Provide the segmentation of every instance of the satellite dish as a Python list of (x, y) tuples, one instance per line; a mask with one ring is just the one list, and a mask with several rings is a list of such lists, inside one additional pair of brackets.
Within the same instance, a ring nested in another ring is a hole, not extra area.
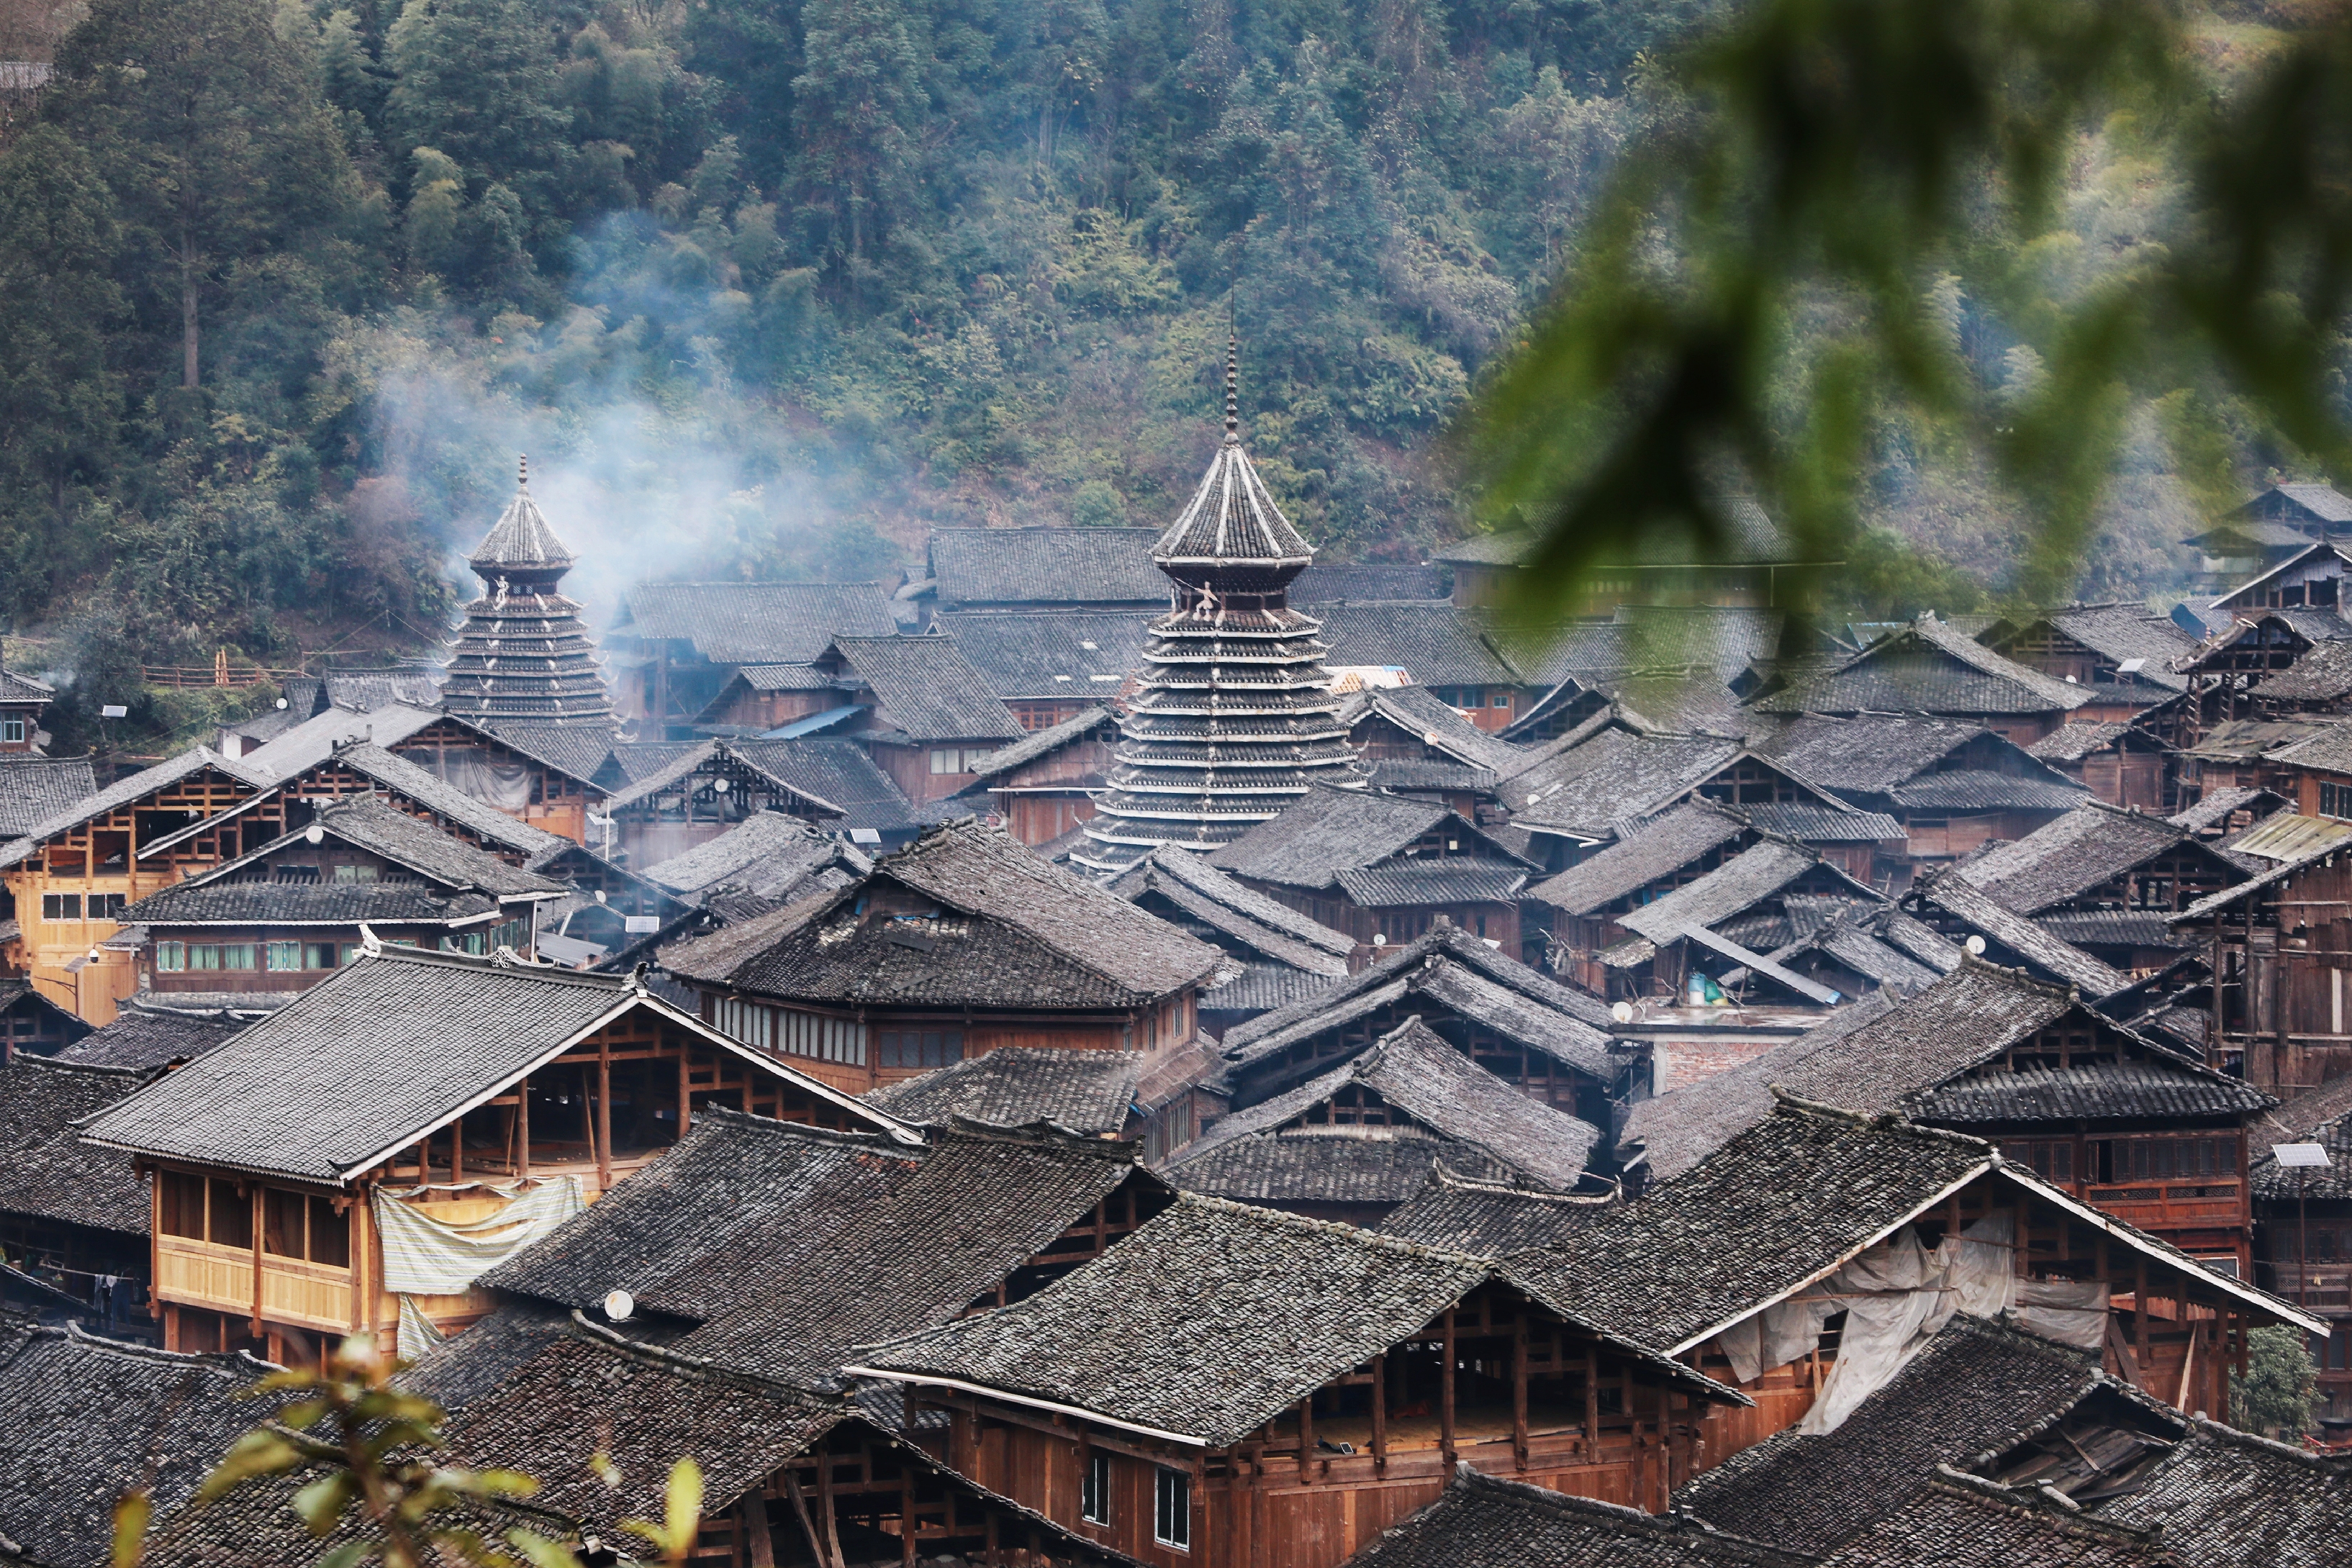
[(1384, 934), (1375, 934), (1372, 938), (1372, 945), (1377, 947), (1385, 945), (1386, 939)]
[(719, 778), (713, 781), (712, 789), (716, 793), (724, 794), (730, 791), (730, 780), (725, 778)]
[(1970, 935), (1966, 940), (1964, 945), (1967, 952), (1972, 956), (1981, 956), (1986, 950), (1985, 939), (1979, 935)]
[(1630, 1023), (1634, 1019), (1634, 1009), (1630, 1002), (1621, 1000), (1612, 1006), (1611, 1016), (1613, 1020), (1621, 1024)]
[(595, 892), (596, 902), (600, 904), (607, 904), (607, 894), (605, 890), (600, 889)]
[(635, 1302), (631, 1293), (624, 1290), (615, 1289), (607, 1292), (603, 1300), (603, 1309), (609, 1322), (627, 1322), (634, 1313)]
[(322, 827), (313, 822), (305, 831), (304, 837), (309, 843), (315, 846), (321, 843), (325, 835)]

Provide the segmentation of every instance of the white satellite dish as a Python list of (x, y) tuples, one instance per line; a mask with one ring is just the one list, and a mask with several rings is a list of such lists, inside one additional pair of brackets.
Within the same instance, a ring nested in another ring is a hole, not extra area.
[(281, 697), (276, 700), (275, 708), (282, 710), (289, 706), (288, 699)]
[(730, 786), (730, 780), (725, 778), (720, 778), (714, 780), (712, 787), (715, 793), (723, 794), (729, 792)]
[(1986, 949), (1985, 939), (1979, 935), (1969, 935), (1964, 944), (1967, 952), (1973, 956), (1982, 956)]
[(600, 904), (607, 904), (608, 899), (606, 890), (599, 889), (595, 893), (595, 900)]
[(1611, 1007), (1611, 1016), (1615, 1022), (1622, 1024), (1631, 1023), (1634, 1017), (1634, 1009), (1630, 1002), (1621, 1000)]
[(313, 823), (305, 830), (304, 837), (309, 843), (315, 846), (321, 843), (325, 835), (321, 826)]
[(607, 1292), (603, 1299), (603, 1309), (609, 1322), (617, 1322), (628, 1321), (634, 1313), (635, 1302), (631, 1293), (624, 1290), (615, 1289)]

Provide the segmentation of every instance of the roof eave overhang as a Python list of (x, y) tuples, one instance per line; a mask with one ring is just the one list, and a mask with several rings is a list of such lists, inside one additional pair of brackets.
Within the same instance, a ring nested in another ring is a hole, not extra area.
[(942, 1388), (1002, 1401), (1101, 1425), (1114, 1429), (1204, 1450), (1213, 1445), (1209, 1438), (1127, 1421), (1090, 1409), (959, 1379), (852, 1364), (840, 1369), (841, 1376), (867, 1377), (903, 1385)]

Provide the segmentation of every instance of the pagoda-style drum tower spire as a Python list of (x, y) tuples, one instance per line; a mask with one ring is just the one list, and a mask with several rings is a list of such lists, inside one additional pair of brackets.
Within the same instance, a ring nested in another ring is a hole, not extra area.
[(518, 493), (468, 560), (487, 592), (470, 604), (454, 646), (441, 697), (444, 709), (475, 720), (612, 727), (613, 708), (576, 601), (558, 592), (557, 585), (576, 559), (552, 531), (527, 488), (527, 458), (519, 469)]
[(1072, 860), (1105, 871), (1122, 868), (1161, 843), (1212, 852), (1295, 803), (1316, 783), (1360, 788), (1361, 780), (1329, 687), (1318, 622), (1286, 606), (1287, 587), (1313, 559), (1313, 551), (1276, 506), (1240, 443), (1236, 344), (1228, 348), (1224, 439), (1190, 504), (1154, 547), (1153, 559), (1173, 583), (1172, 610), (1149, 629), (1139, 691), (1126, 717), (1110, 779)]

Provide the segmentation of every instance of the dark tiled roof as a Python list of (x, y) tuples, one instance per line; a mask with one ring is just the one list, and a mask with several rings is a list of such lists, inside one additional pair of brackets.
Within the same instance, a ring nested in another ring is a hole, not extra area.
[(2264, 699), (2278, 701), (2333, 702), (2352, 693), (2352, 640), (2320, 643), (2298, 657), (2289, 668), (2262, 678), (2259, 688)]
[(1596, 1050), (1606, 1045), (1600, 1032), (1612, 1023), (1607, 1005), (1587, 991), (1571, 988), (1497, 951), (1448, 922), (1436, 926), (1412, 943), (1386, 950), (1378, 961), (1305, 1001), (1235, 1026), (1223, 1040), (1228, 1054), (1240, 1061), (1264, 1053), (1265, 1041), (1313, 1024), (1319, 1014), (1338, 1009), (1363, 995), (1423, 973), (1436, 974), (1440, 967), (1428, 961), (1441, 956), (1465, 966), (1483, 979), (1546, 1010), (1587, 1026)]
[(615, 735), (603, 724), (555, 724), (505, 717), (451, 714), (450, 718), (493, 739), (525, 757), (583, 784), (592, 784), (612, 758)]
[(1170, 583), (1153, 563), (1151, 551), (1160, 531), (1150, 528), (939, 528), (929, 537), (929, 557), (940, 607), (977, 604), (1124, 603), (1163, 607), (1170, 598)]
[(873, 875), (899, 883), (938, 901), (948, 913), (928, 919), (866, 920), (840, 895), (823, 904), (806, 904), (665, 952), (664, 963), (679, 975), (770, 995), (836, 998), (870, 1004), (951, 1001), (974, 1005), (1073, 1008), (1129, 1007), (1203, 980), (1224, 961), (1220, 950), (1031, 852), (1010, 837), (965, 821), (929, 831), (912, 846), (877, 862)]
[(2352, 1457), (2312, 1454), (2200, 1420), (2186, 1441), (2136, 1490), (2098, 1508), (2099, 1517), (2117, 1523), (2159, 1530), (2166, 1548), (2187, 1568), (2336, 1568), (2352, 1559)]
[(854, 864), (861, 873), (870, 866), (863, 855), (801, 819), (779, 812), (761, 811), (719, 836), (646, 869), (641, 873), (648, 880), (682, 895), (697, 896), (722, 888), (787, 898), (812, 875), (838, 861)]
[(816, 797), (843, 811), (842, 826), (887, 831), (912, 824), (912, 809), (903, 793), (874, 761), (866, 747), (856, 740), (827, 736), (809, 736), (789, 740), (745, 739), (722, 743), (726, 749), (761, 773), (793, 789)]
[(1901, 842), (1907, 837), (1902, 822), (1885, 813), (1801, 801), (1746, 803), (1736, 809), (1759, 830), (1806, 844)]
[(1414, 1333), (1495, 1272), (1490, 1263), (1339, 1226), (1189, 1194), (1098, 1260), (1025, 1301), (866, 1353), (869, 1365), (948, 1377), (1066, 1403), (1129, 1425), (1192, 1436), (1216, 1447), (1236, 1442), (1323, 1383)]
[(1519, 685), (1522, 678), (1489, 644), (1475, 614), (1445, 601), (1407, 601), (1378, 603), (1354, 601), (1318, 605), (1312, 612), (1322, 623), (1322, 638), (1329, 650), (1324, 662), (1327, 666), (1401, 666), (1421, 685)]
[(1303, 570), (1288, 589), (1288, 601), (1292, 605), (1309, 606), (1344, 601), (1388, 601), (1446, 598), (1446, 573), (1437, 566), (1383, 563), (1338, 564), (1318, 562)]
[(1502, 1568), (1506, 1563), (1533, 1568), (1746, 1568), (1789, 1564), (1798, 1561), (1715, 1534), (1686, 1521), (1487, 1476), (1464, 1463), (1441, 1499), (1385, 1531), (1348, 1562), (1347, 1568)]
[(1372, 788), (1382, 792), (1434, 794), (1465, 792), (1475, 795), (1492, 795), (1498, 780), (1493, 770), (1450, 761), (1387, 758), (1368, 758), (1370, 770), (1368, 780)]
[(2143, 605), (2112, 603), (2083, 606), (2052, 612), (2046, 618), (2060, 632), (2120, 664), (2137, 658), (2144, 665), (2131, 674), (2138, 680), (2177, 692), (2187, 690), (2187, 679), (2169, 669), (2171, 662), (2195, 651), (2198, 641), (2169, 618), (2150, 614)]
[(1528, 881), (1525, 866), (1511, 862), (1445, 855), (1433, 860), (1394, 859), (1372, 866), (1338, 871), (1333, 880), (1354, 904), (1368, 908), (1441, 906), (1465, 903), (1510, 901)]
[[(1997, 842), (1957, 868), (1957, 873), (2010, 909), (2029, 915), (2045, 912), (2125, 873), (2147, 860), (2176, 850), (2190, 838), (2187, 831), (2167, 821), (2092, 801), (2015, 841)], [(2217, 867), (2239, 874), (2215, 859)]]
[(2055, 779), (2036, 779), (1982, 769), (1953, 769), (1927, 774), (1886, 790), (1888, 800), (1899, 809), (1920, 813), (2013, 810), (2069, 810), (2090, 798), (2082, 787)]
[[(968, 659), (998, 697), (1102, 701), (1113, 696), (1140, 666), (1141, 652), (1154, 611), (971, 612), (940, 611), (936, 623), (957, 639)], [(1165, 600), (1165, 580), (1159, 599)]]
[(0, 757), (0, 839), (20, 836), (43, 821), (69, 811), (75, 803), (98, 790), (90, 761), (87, 758)]
[(1623, 824), (1638, 821), (1692, 790), (1739, 756), (1739, 742), (1717, 737), (1637, 736), (1614, 727), (1602, 729), (1573, 747), (1557, 752), (1505, 780), (1501, 793), (1518, 824), (1599, 841), (1622, 836)]
[(246, 752), (236, 764), (256, 778), (273, 780), (289, 778), (319, 765), (344, 747), (355, 744), (396, 747), (420, 731), (453, 716), (433, 707), (395, 704), (361, 713), (331, 706), (292, 727), (258, 748)]
[(2170, 910), (2126, 910), (2096, 908), (2085, 910), (2053, 910), (2034, 917), (2036, 922), (2059, 938), (2078, 946), (2102, 945), (2165, 949), (2183, 949), (2196, 945), (2196, 937), (2170, 929)]
[[(1323, 1189), (1322, 1168), (1358, 1166), (1363, 1155), (1374, 1156), (1344, 1197), (1399, 1203), (1420, 1189), (1434, 1159), (1470, 1175), (1565, 1190), (1579, 1181), (1601, 1130), (1534, 1100), (1473, 1062), (1414, 1018), (1328, 1073), (1225, 1117), (1166, 1163), (1162, 1173), (1177, 1186), (1243, 1201), (1279, 1202), (1341, 1196)], [(1377, 1126), (1304, 1123), (1300, 1120), (1347, 1091), (1368, 1091), (1407, 1120), (1398, 1124)], [(1291, 1183), (1301, 1171), (1318, 1180), (1316, 1190), (1298, 1190)]]
[[(1793, 884), (1817, 867), (1828, 867), (1821, 856), (1804, 847), (1769, 839), (1755, 844), (1711, 872), (1620, 916), (1621, 925), (1660, 946), (1675, 940), (1686, 927), (1709, 928), (1748, 910)], [(1870, 897), (1869, 890), (1856, 884), (1852, 888), (1857, 896)]]
[(1195, 853), (1171, 844), (1153, 850), (1111, 883), (1112, 891), (1133, 901), (1155, 893), (1214, 931), (1292, 968), (1325, 980), (1345, 977), (1354, 940), (1242, 883)]
[(58, 1052), (54, 1061), (144, 1072), (202, 1055), (237, 1033), (254, 1019), (224, 1010), (194, 1012), (148, 1003), (146, 998), (136, 997), (123, 1003), (115, 1019)]
[(1077, 715), (1049, 727), (1025, 733), (1019, 738), (968, 765), (976, 777), (984, 780), (1003, 775), (1045, 756), (1065, 746), (1085, 740), (1108, 724), (1115, 724), (1115, 716), (1108, 708), (1092, 706)]
[(2266, 800), (2273, 810), (2287, 804), (2284, 797), (2263, 788), (2246, 786), (2225, 789), (2207, 793), (2195, 804), (2168, 819), (2175, 824), (2197, 832), (2223, 823), (2239, 810), (2256, 810)]
[(1410, 685), (1391, 688), (1374, 688), (1363, 694), (1365, 709), (1384, 718), (1404, 731), (1468, 764), (1491, 770), (1498, 776), (1515, 772), (1534, 759), (1532, 753), (1478, 728), (1458, 710), (1437, 697), (1427, 685)]
[(2151, 1061), (1987, 1073), (1951, 1082), (1913, 1099), (1914, 1114), (1940, 1124), (1973, 1124), (2050, 1120), (2176, 1117), (2190, 1118), (2241, 1117), (2266, 1107), (2271, 1098), (2241, 1080), (2182, 1064)]
[(114, 1509), (122, 1493), (144, 1486), (161, 1516), (187, 1500), (236, 1438), (265, 1417), (266, 1404), (236, 1396), (271, 1368), (247, 1355), (183, 1355), (93, 1337), (70, 1327), (31, 1329), (0, 1357), (0, 1406), (9, 1416), (0, 1426), (0, 1531), (6, 1561), (46, 1568), (104, 1568), (110, 1562)]
[(0, 668), (0, 701), (16, 705), (47, 702), (54, 699), (54, 688), (43, 682), (10, 670)]
[(1929, 613), (1855, 655), (1833, 671), (1801, 677), (1756, 706), (1769, 712), (1830, 713), (2020, 714), (2073, 710), (2092, 699), (2090, 691), (2008, 660)]
[(812, 664), (837, 633), (878, 636), (893, 634), (897, 624), (883, 592), (874, 584), (746, 583), (641, 584), (627, 594), (614, 632), (644, 639), (688, 642), (710, 664)]
[(1933, 718), (1923, 715), (1874, 713), (1843, 718), (1807, 714), (1756, 748), (1827, 789), (1855, 793), (1881, 794), (1922, 774), (1965, 745), (1992, 732), (1963, 720)]
[(1704, 801), (1692, 800), (1675, 808), (1566, 871), (1527, 890), (1527, 897), (1575, 915), (1591, 915), (1738, 839), (1748, 829), (1740, 818)]
[(960, 1117), (999, 1126), (1022, 1126), (1045, 1120), (1084, 1134), (1115, 1134), (1126, 1127), (1144, 1060), (1138, 1053), (1045, 1048), (1003, 1048), (867, 1092), (867, 1102), (911, 1123), (950, 1123)]
[(2050, 762), (2077, 762), (2109, 747), (2135, 731), (2130, 722), (2065, 724), (2026, 748), (2036, 759)]
[(423, 883), (385, 881), (368, 883), (274, 884), (268, 882), (218, 882), (174, 885), (147, 896), (126, 911), (127, 917), (152, 925), (268, 925), (349, 926), (362, 922), (391, 924), (439, 924), (472, 920), (498, 910), (497, 900), (472, 892), (454, 893)]
[[(487, 1091), (515, 1080), (631, 1002), (658, 1008), (625, 977), (583, 975), (390, 948), (336, 971), (278, 1011), (185, 1067), (169, 1074), (90, 1124), (89, 1135), (110, 1146), (201, 1163), (337, 1182), (442, 1124)], [(762, 1059), (764, 1070), (854, 1111), (858, 1103), (820, 1086), (782, 1063)]]
[(1895, 1512), (1875, 1521), (1823, 1562), (1823, 1568), (2178, 1568), (2179, 1559), (2163, 1548), (2161, 1532), (2085, 1520), (2070, 1507), (2026, 1490), (2011, 1492), (1954, 1471), (1938, 1475)]
[(526, 487), (521, 486), (469, 558), (467, 563), (486, 577), (504, 568), (540, 571), (571, 565), (576, 558), (558, 538)]
[(1329, 977), (1293, 967), (1287, 964), (1262, 961), (1244, 963), (1236, 977), (1200, 994), (1199, 1008), (1207, 1011), (1262, 1013), (1290, 1005), (1318, 994), (1329, 985)]
[(1441, 1166), (1411, 1199), (1387, 1216), (1377, 1228), (1381, 1233), (1442, 1249), (1500, 1259), (1559, 1241), (1570, 1228), (1602, 1211), (1605, 1200), (1591, 1197), (1575, 1197), (1467, 1177)]
[(1922, 873), (1905, 900), (1906, 907), (1927, 907), (1940, 912), (2001, 947), (2042, 974), (2077, 988), (2095, 1000), (2127, 988), (2131, 978), (2000, 904), (1949, 868)]
[(251, 785), (252, 780), (242, 762), (233, 762), (200, 746), (121, 779), (104, 789), (75, 800), (23, 829), (23, 836), (0, 845), (0, 868), (15, 865), (34, 853), (49, 839), (149, 795), (209, 770), (229, 780)]
[(1217, 566), (1298, 567), (1311, 560), (1314, 552), (1286, 517), (1255, 469), (1239, 437), (1234, 402), (1234, 366), (1229, 356), (1225, 435), (1191, 500), (1154, 546), (1152, 553), (1156, 562), (1196, 568), (1213, 563)]
[(1831, 1270), (1937, 1197), (1994, 1166), (1995, 1151), (1976, 1138), (1783, 1103), (1775, 1113), (1731, 1140), (1695, 1167), (1572, 1228), (1560, 1243), (1513, 1258), (1511, 1266), (1562, 1307), (1606, 1328), (1677, 1351)]
[(1025, 733), (950, 635), (836, 638), (832, 644), (858, 681), (872, 690), (885, 716), (916, 742), (969, 739), (1018, 740)]
[(96, 1068), (23, 1054), (0, 1070), (0, 1213), (60, 1221), (143, 1239), (151, 1229), (148, 1191), (124, 1155), (81, 1144), (76, 1124), (123, 1100), (141, 1086), (143, 1076), (131, 1071)]
[(1445, 824), (1447, 837), (1470, 848), (1488, 850), (1486, 863), (1524, 873), (1526, 864), (1497, 847), (1444, 804), (1368, 791), (1318, 787), (1279, 815), (1259, 824), (1208, 858), (1213, 866), (1234, 874), (1312, 890), (1332, 887), (1341, 872), (1366, 869), (1402, 852), (1425, 834)]
[(1833, 1431), (1809, 1437), (1789, 1428), (1731, 1456), (1688, 1484), (1675, 1499), (1680, 1510), (1716, 1526), (1782, 1551), (1825, 1555), (1928, 1487), (1938, 1464), (1965, 1464), (2029, 1427), (2070, 1409), (2103, 1379), (2097, 1356), (1958, 1312), (1930, 1342)]

